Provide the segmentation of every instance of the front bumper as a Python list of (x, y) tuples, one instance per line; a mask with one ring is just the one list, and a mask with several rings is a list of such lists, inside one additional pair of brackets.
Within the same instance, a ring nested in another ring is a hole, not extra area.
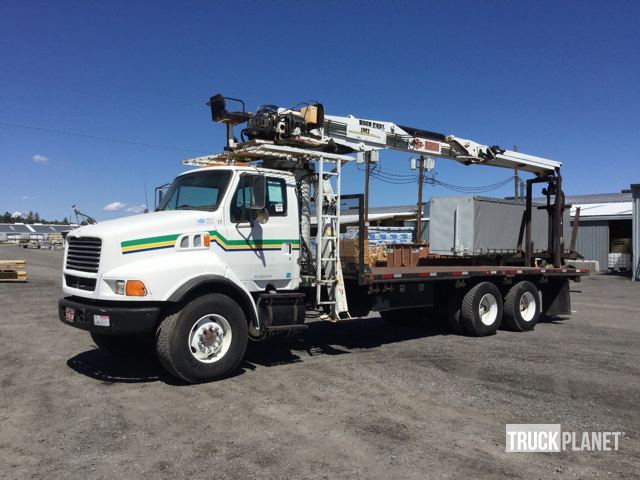
[(107, 302), (101, 303), (88, 301), (77, 297), (66, 297), (59, 300), (58, 307), (59, 318), (64, 324), (92, 332), (116, 335), (125, 335), (147, 333), (154, 331), (162, 307), (156, 305), (146, 305), (142, 306), (133, 302), (120, 302), (124, 305), (112, 305), (117, 302)]

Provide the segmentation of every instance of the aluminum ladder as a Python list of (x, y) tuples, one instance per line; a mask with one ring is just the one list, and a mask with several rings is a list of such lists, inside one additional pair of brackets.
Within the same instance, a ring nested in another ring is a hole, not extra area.
[[(340, 195), (341, 161), (327, 158), (322, 155), (317, 161), (317, 168), (318, 178), (315, 195), (317, 225), (316, 244), (316, 302), (318, 306), (329, 306), (329, 312), (321, 317), (327, 320), (336, 321), (343, 317), (348, 317), (348, 308), (340, 259), (340, 246), (339, 242), (340, 224)], [(334, 192), (331, 181), (333, 177), (337, 186)]]

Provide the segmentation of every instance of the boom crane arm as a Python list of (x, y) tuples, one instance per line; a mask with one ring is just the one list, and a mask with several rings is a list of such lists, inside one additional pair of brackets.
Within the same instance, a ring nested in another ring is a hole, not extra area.
[(398, 125), (392, 122), (368, 120), (350, 116), (344, 117), (325, 115), (323, 127), (316, 130), (324, 139), (354, 150), (389, 149), (451, 159), (463, 164), (481, 164), (512, 169), (516, 168), (539, 175), (556, 171), (560, 168), (561, 162), (525, 154), (479, 143), (469, 139)]

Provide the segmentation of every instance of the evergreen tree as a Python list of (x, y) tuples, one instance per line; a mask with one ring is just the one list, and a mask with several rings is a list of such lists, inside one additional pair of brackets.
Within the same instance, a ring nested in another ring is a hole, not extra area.
[(41, 221), (39, 213), (36, 211), (34, 215), (34, 222), (36, 223), (40, 223)]

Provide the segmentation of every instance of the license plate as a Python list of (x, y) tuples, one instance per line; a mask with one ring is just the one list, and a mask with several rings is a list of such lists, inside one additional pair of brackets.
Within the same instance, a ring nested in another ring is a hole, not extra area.
[(65, 311), (65, 319), (67, 322), (74, 323), (75, 311), (73, 308), (69, 308), (67, 307)]
[(94, 325), (99, 326), (107, 327), (110, 326), (110, 319), (108, 315), (95, 315), (93, 316), (94, 320)]

